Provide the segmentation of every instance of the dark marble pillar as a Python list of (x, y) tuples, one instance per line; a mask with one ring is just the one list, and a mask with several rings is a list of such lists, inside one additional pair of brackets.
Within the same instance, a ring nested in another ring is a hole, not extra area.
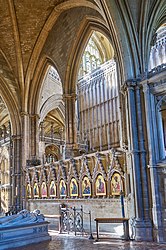
[(11, 172), (12, 178), (12, 184), (11, 182), (12, 188), (12, 206), (17, 210), (19, 210), (23, 208), (22, 199), (23, 194), (22, 183), (23, 179), (22, 160), (21, 158), (22, 154), (22, 140), (21, 136), (17, 135), (13, 135), (12, 138), (12, 148), (13, 154), (12, 152), (13, 157), (12, 160), (12, 164), (11, 169), (12, 167), (12, 174)]
[(160, 242), (164, 240), (163, 231), (164, 233), (162, 222), (162, 214), (161, 199), (159, 191), (160, 182), (159, 181), (157, 162), (159, 159), (158, 146), (156, 142), (157, 137), (156, 130), (157, 132), (157, 127), (155, 126), (156, 122), (155, 111), (155, 98), (153, 94), (150, 91), (148, 83), (144, 83), (143, 86), (144, 94), (145, 106), (145, 110), (147, 126), (148, 146), (149, 155), (149, 159), (150, 179), (151, 184), (152, 202), (152, 211), (154, 230), (154, 237), (157, 241), (161, 241)]
[(131, 182), (133, 186), (133, 197), (135, 212), (135, 240), (145, 240), (149, 241), (152, 240), (152, 227), (150, 219), (150, 216), (148, 212), (149, 208), (149, 200), (147, 174), (146, 153), (145, 149), (144, 140), (144, 132), (142, 118), (142, 110), (141, 103), (140, 90), (138, 85), (136, 81), (133, 80), (126, 82), (124, 86), (123, 86), (126, 93), (127, 111), (128, 148), (128, 153), (129, 157), (128, 161), (130, 165), (131, 175), (132, 180)]

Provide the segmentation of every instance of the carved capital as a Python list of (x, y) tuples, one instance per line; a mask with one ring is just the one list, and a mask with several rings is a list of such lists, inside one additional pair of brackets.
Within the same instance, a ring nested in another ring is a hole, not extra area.
[(149, 88), (149, 84), (148, 83), (144, 83), (143, 86), (143, 91), (145, 94), (149, 94), (150, 90)]
[(21, 135), (13, 135), (12, 138), (13, 141), (17, 140), (21, 140), (22, 139)]
[(21, 117), (28, 116), (29, 115), (28, 112), (24, 111), (21, 111), (20, 113)]
[(32, 114), (31, 113), (30, 118), (34, 119), (32, 118), (40, 119), (40, 118), (39, 114)]
[(137, 85), (137, 80), (133, 79), (130, 79), (126, 81), (125, 82), (121, 87), (121, 92), (124, 93), (130, 90), (134, 90), (134, 89)]
[(73, 93), (69, 94), (64, 94), (63, 97), (64, 102), (65, 100), (69, 100), (73, 99), (76, 100), (77, 98), (77, 94), (76, 93)]

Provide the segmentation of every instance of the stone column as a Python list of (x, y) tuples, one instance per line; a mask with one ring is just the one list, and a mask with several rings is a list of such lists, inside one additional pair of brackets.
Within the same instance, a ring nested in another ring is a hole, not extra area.
[(154, 229), (154, 238), (158, 241), (163, 241), (163, 229), (164, 231), (162, 224), (162, 211), (160, 198), (159, 187), (160, 185), (157, 170), (156, 162), (158, 157), (156, 151), (155, 140), (154, 135), (155, 135), (153, 130), (154, 122), (153, 124), (154, 115), (151, 115), (154, 111), (152, 107), (154, 104), (154, 97), (150, 92), (148, 83), (144, 83), (143, 86), (144, 94), (145, 106), (145, 110), (147, 126), (148, 145), (149, 153), (149, 162), (150, 176), (152, 195), (152, 210)]
[(157, 127), (158, 140), (159, 148), (159, 156), (160, 160), (164, 160), (165, 158), (165, 153), (164, 138), (163, 124), (162, 117), (162, 113), (160, 112), (161, 108), (161, 105), (159, 105), (156, 109), (156, 117), (157, 125), (156, 123)]
[(44, 121), (40, 122), (40, 141), (44, 141), (44, 122), (42, 122)]
[(29, 114), (26, 112), (21, 112), (21, 116), (22, 126), (22, 140), (21, 142), (23, 155), (22, 153), (22, 172), (21, 174), (22, 178), (21, 183), (22, 181), (22, 205), (25, 210), (26, 207), (26, 185), (25, 178), (26, 180), (25, 171), (26, 173), (27, 160), (29, 160), (29, 153), (30, 155), (29, 148), (29, 138), (30, 134), (29, 123)]
[(78, 148), (77, 139), (77, 135), (76, 116), (76, 108), (75, 104), (76, 100), (76, 94), (74, 93), (72, 94), (65, 94), (63, 97), (63, 98), (65, 105), (65, 115), (66, 123), (65, 121), (66, 128), (65, 126), (66, 132), (66, 153), (65, 151), (66, 158), (71, 158), (77, 155)]
[(150, 205), (149, 201), (150, 201), (148, 186), (148, 175), (147, 177), (148, 172), (146, 156), (145, 143), (144, 129), (143, 122), (143, 109), (141, 103), (141, 89), (139, 84), (138, 83), (135, 89), (136, 89), (136, 105), (137, 113), (138, 133), (138, 143), (140, 159), (140, 170), (142, 182), (142, 190), (144, 209), (144, 221), (146, 225), (147, 230), (146, 231), (148, 235), (148, 239), (152, 237), (152, 224), (151, 222), (149, 210), (150, 210)]
[(30, 131), (29, 129), (30, 135), (29, 135), (30, 137), (30, 158), (34, 159), (38, 159), (39, 155), (39, 115), (37, 114), (32, 114), (34, 115), (30, 115)]
[(166, 147), (166, 110), (164, 110), (160, 113), (162, 113), (163, 127), (163, 135), (165, 144), (164, 145), (164, 150)]
[(17, 135), (13, 135), (12, 138), (13, 159), (12, 162), (12, 207), (13, 205), (16, 210), (19, 210), (23, 208), (22, 199), (23, 194), (22, 183), (23, 175), (22, 177), (23, 172), (22, 165), (22, 143), (21, 136)]
[[(149, 217), (147, 214), (147, 210), (149, 209), (149, 204), (148, 199), (149, 201), (148, 193), (147, 189), (143, 186), (147, 186), (147, 173), (145, 169), (146, 167), (145, 151), (144, 146), (144, 139), (143, 130), (142, 117), (141, 112), (142, 112), (140, 99), (140, 95), (139, 90), (135, 81), (133, 80), (127, 82), (124, 86), (126, 93), (127, 91), (126, 99), (127, 97), (128, 116), (128, 120), (127, 124), (128, 128), (128, 148), (130, 155), (131, 173), (132, 177), (133, 189), (135, 212), (135, 240), (144, 240), (148, 241), (152, 240), (152, 229)], [(148, 200), (145, 202), (146, 198)]]
[(22, 128), (22, 150), (24, 153), (22, 157), (22, 163), (23, 167), (26, 167), (26, 160), (29, 159), (29, 131), (30, 133), (29, 128), (29, 116), (27, 112), (21, 112)]

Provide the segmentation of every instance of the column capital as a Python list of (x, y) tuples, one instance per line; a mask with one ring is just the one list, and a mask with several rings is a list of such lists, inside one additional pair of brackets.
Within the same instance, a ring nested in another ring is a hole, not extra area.
[(30, 118), (36, 118), (40, 119), (40, 118), (39, 114), (30, 114), (30, 116), (29, 114)]
[(20, 113), (21, 117), (26, 116), (30, 115), (27, 113), (29, 112), (23, 111), (21, 111)]
[(146, 94), (148, 94), (150, 91), (149, 85), (147, 81), (146, 83), (142, 84), (143, 88), (143, 92)]
[(124, 93), (128, 91), (126, 90), (134, 90), (134, 88), (135, 88), (137, 84), (137, 80), (135, 79), (128, 79), (128, 81), (127, 79), (121, 87), (121, 92)]
[(12, 135), (12, 139), (13, 141), (17, 140), (21, 140), (22, 139), (21, 135)]
[(69, 100), (67, 99), (72, 99), (76, 100), (77, 98), (77, 94), (75, 93), (66, 94), (68, 93), (64, 94), (63, 95), (63, 100), (67, 100), (65, 99)]

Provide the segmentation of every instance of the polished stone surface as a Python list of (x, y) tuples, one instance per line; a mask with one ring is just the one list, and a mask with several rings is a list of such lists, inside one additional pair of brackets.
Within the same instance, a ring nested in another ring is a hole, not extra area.
[(15, 249), (16, 250), (53, 250), (84, 250), (105, 250), (109, 249), (114, 250), (159, 250), (166, 250), (166, 242), (165, 244), (161, 244), (149, 242), (145, 242), (125, 241), (117, 238), (101, 239), (100, 239), (97, 243), (95, 239), (93, 240), (89, 240), (87, 235), (83, 237), (79, 236), (75, 236), (71, 234), (62, 234), (60, 235), (56, 232), (58, 231), (50, 230), (50, 233), (52, 237), (52, 241), (33, 245), (25, 247), (23, 247)]
[(48, 228), (49, 224), (45, 219), (43, 215), (42, 214), (41, 215), (39, 210), (36, 210), (32, 212), (30, 212), (26, 210), (23, 210), (19, 212), (19, 213), (7, 216), (1, 217), (0, 220), (0, 250), (10, 249), (16, 247), (22, 247), (28, 245), (28, 244), (39, 243), (43, 241), (47, 241), (51, 238), (48, 232)]

